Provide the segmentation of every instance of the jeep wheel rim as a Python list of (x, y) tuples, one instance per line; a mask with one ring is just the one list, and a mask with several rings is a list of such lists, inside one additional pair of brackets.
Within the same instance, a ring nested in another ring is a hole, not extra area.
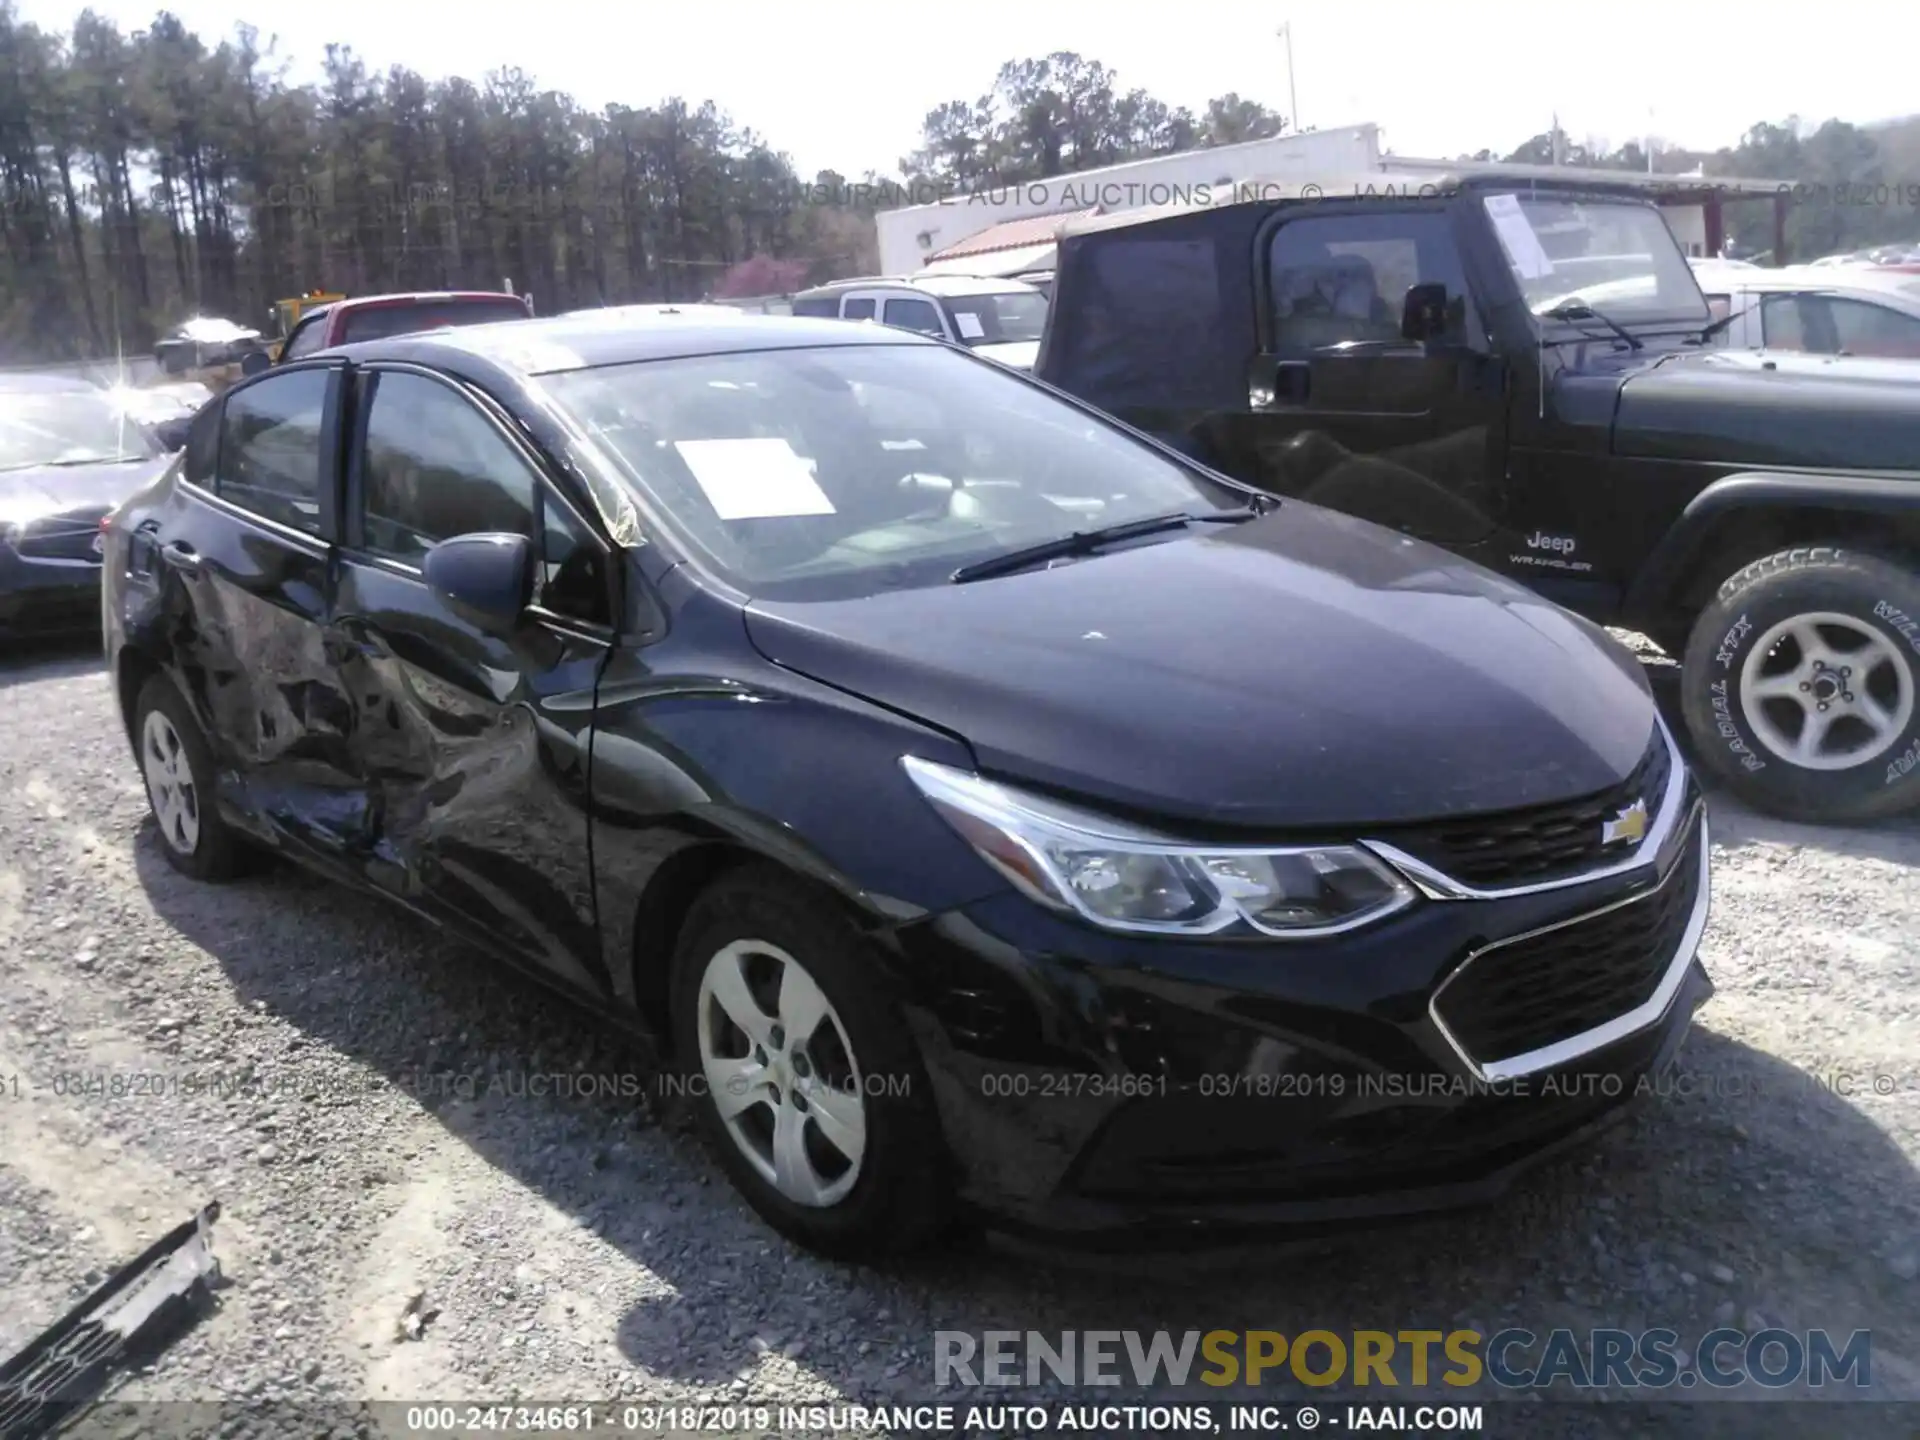
[(844, 1199), (858, 1180), (866, 1145), (867, 1123), (861, 1077), (845, 1027), (816, 981), (794, 957), (767, 942), (743, 939), (720, 949), (705, 965), (698, 996), (697, 1043), (707, 1093), (734, 1144), (758, 1174), (790, 1202), (813, 1208), (829, 1207)]
[(196, 851), (200, 830), (200, 805), (191, 765), (177, 730), (162, 712), (150, 711), (142, 728), (142, 763), (152, 811), (165, 844), (181, 855), (190, 856)]
[(1916, 687), (1912, 662), (1876, 628), (1838, 612), (1809, 612), (1775, 624), (1758, 639), (1742, 666), (1739, 691), (1743, 709), (1757, 740), (1779, 759), (1808, 770), (1840, 771), (1871, 761), (1894, 745), (1913, 718)]

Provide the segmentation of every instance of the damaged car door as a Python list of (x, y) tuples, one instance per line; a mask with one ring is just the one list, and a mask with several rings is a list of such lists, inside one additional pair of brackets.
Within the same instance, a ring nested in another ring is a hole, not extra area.
[[(396, 362), (357, 368), (339, 589), (328, 641), (354, 709), (355, 752), (376, 814), (364, 878), (476, 941), (595, 994), (606, 993), (588, 858), (587, 780), (594, 687), (612, 641), (609, 550), (491, 400), (437, 372)], [(427, 554), (443, 542), (474, 534), (522, 539), (533, 552), (529, 602), (513, 616), (479, 617), (434, 589), (424, 572)]]
[(286, 370), (237, 387), (197, 416), (176, 484), (132, 537), (129, 623), (157, 632), (176, 656), (189, 703), (209, 720), (207, 734), (221, 738), (220, 764), (239, 781), (238, 802), (263, 832), (325, 858), (355, 826), (362, 799), (345, 746), (347, 707), (322, 644), (331, 591), (329, 559), (333, 527), (338, 428), (344, 367), (336, 361)]

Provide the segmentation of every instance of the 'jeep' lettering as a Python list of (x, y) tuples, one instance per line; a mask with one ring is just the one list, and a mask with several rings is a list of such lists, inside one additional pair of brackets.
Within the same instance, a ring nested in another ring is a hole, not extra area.
[(1714, 659), (1725, 669), (1729, 666), (1734, 658), (1734, 646), (1751, 631), (1752, 625), (1744, 613), (1722, 638)]
[(1895, 630), (1905, 638), (1916, 653), (1920, 653), (1920, 623), (1903, 611), (1881, 599), (1874, 604), (1874, 616), (1889, 622)]
[(1576, 540), (1571, 537), (1549, 536), (1541, 531), (1527, 537), (1525, 543), (1533, 549), (1550, 551), (1565, 555), (1571, 554), (1576, 549)]
[(1728, 743), (1729, 751), (1739, 756), (1742, 766), (1751, 773), (1765, 768), (1765, 763), (1742, 739), (1731, 713), (1727, 680), (1711, 682), (1710, 688), (1713, 694), (1712, 706), (1715, 713), (1717, 730)]

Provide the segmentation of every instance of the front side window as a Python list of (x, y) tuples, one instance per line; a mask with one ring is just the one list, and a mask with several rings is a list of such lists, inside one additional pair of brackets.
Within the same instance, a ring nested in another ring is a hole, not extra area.
[(1665, 322), (1705, 324), (1708, 309), (1694, 272), (1661, 211), (1651, 204), (1622, 200), (1597, 200), (1496, 193), (1480, 201), (1530, 309), (1537, 317), (1573, 303), (1587, 306), (1622, 324)]
[(1762, 341), (1764, 348), (1791, 351), (1804, 351), (1809, 348), (1804, 310), (1808, 302), (1806, 297), (1790, 294), (1764, 296), (1761, 307)]
[(689, 547), (737, 588), (770, 598), (834, 598), (942, 583), (958, 566), (1073, 532), (1171, 513), (1238, 507), (1244, 495), (1201, 476), (1107, 423), (991, 365), (942, 347), (903, 344), (842, 346), (696, 357), (592, 368), (541, 377), (542, 386), (618, 467), (621, 480)]
[(1464, 337), (1466, 326), (1467, 285), (1447, 217), (1439, 212), (1363, 212), (1285, 222), (1274, 234), (1269, 252), (1271, 305), (1275, 350), (1281, 353), (1314, 353), (1344, 345), (1399, 342), (1406, 295), (1415, 284), (1444, 283), (1449, 296), (1449, 333)]
[(533, 537), (534, 476), (530, 468), (469, 397), (447, 384), (411, 372), (376, 372), (367, 415), (361, 473), (364, 546), (375, 554), (415, 565), (435, 542), (463, 534), (495, 531)]
[(891, 298), (885, 301), (883, 320), (885, 324), (937, 336), (945, 335), (938, 310), (932, 302), (916, 298)]
[(319, 535), (323, 428), (327, 401), (337, 373), (327, 368), (279, 373), (229, 393), (221, 409), (222, 420), (215, 484), (217, 495), (268, 520), (311, 534)]

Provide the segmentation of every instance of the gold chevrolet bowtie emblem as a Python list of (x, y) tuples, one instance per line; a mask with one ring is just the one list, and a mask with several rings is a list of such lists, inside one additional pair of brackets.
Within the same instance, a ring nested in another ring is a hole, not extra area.
[(1602, 824), (1602, 846), (1609, 846), (1621, 842), (1637, 843), (1645, 836), (1649, 822), (1648, 810), (1644, 800), (1636, 801)]

